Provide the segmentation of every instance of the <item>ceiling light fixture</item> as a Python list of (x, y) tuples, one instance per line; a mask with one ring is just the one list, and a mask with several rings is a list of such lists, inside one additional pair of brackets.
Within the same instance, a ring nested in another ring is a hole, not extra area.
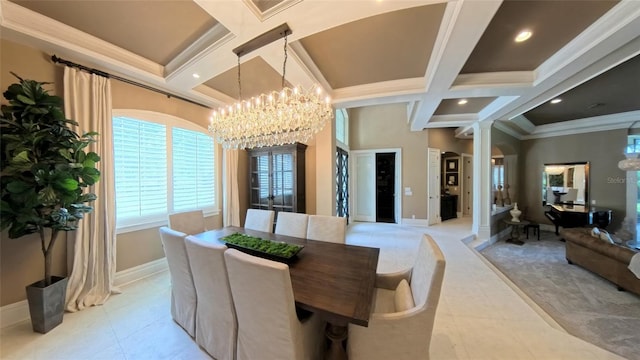
[(640, 148), (635, 146), (631, 145), (627, 147), (625, 153), (626, 159), (619, 161), (618, 166), (621, 170), (626, 171), (640, 171), (640, 158), (638, 157), (640, 154)]
[(532, 36), (532, 32), (528, 30), (523, 30), (514, 38), (515, 42), (523, 42), (527, 40)]
[(462, 99), (458, 101), (459, 106), (460, 105), (464, 105), (468, 103), (468, 100), (466, 99)]
[(556, 104), (562, 102), (562, 99), (558, 98), (554, 98), (556, 99), (553, 99), (549, 102), (552, 104)]
[(194, 73), (192, 74), (193, 78), (199, 79), (200, 77), (201, 76), (197, 73)]
[[(237, 103), (214, 112), (210, 119), (209, 131), (213, 134), (214, 138), (226, 148), (239, 149), (288, 144), (298, 142), (307, 142), (313, 135), (321, 130), (333, 115), (329, 97), (323, 97), (321, 88), (317, 85), (313, 90), (307, 91), (300, 87), (289, 88), (285, 86), (285, 79), (287, 55), (287, 36), (292, 32), (286, 23), (276, 28), (251, 40), (233, 50), (238, 59), (238, 80), (239, 98)], [(282, 75), (282, 89), (254, 97), (249, 100), (242, 100), (240, 73), (240, 57), (247, 53), (274, 41), (280, 38), (284, 38), (284, 59)]]

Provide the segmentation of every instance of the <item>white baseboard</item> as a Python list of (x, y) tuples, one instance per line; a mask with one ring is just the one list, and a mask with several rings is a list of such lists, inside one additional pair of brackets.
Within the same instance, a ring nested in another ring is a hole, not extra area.
[(401, 220), (401, 224), (404, 225), (413, 226), (424, 227), (428, 227), (428, 220), (426, 219), (416, 219), (402, 218)]
[(166, 258), (162, 258), (147, 263), (124, 270), (117, 272), (115, 276), (114, 285), (119, 286), (125, 285), (135, 281), (140, 280), (147, 277), (166, 270), (168, 269), (168, 266)]
[[(114, 286), (121, 286), (147, 277), (166, 270), (169, 268), (165, 257), (135, 267), (115, 273)], [(0, 307), (0, 328), (4, 328), (30, 319), (27, 299)]]
[(511, 229), (507, 228), (483, 241), (477, 239), (466, 244), (471, 247), (477, 251), (480, 251), (502, 239), (508, 237)]

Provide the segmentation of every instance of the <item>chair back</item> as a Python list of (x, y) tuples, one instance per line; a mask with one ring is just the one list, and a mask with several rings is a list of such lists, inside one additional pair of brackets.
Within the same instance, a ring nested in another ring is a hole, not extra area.
[(190, 235), (198, 234), (206, 231), (204, 220), (204, 215), (202, 210), (196, 210), (194, 211), (182, 212), (169, 215), (169, 227), (174, 230)]
[(290, 278), (289, 267), (285, 264), (249, 255), (233, 249), (229, 249), (225, 253), (230, 285), (234, 300), (238, 322), (237, 360), (260, 359), (303, 359), (303, 340), (296, 314), (294, 297)]
[(424, 235), (418, 249), (417, 259), (412, 271), (410, 286), (415, 306), (403, 311), (388, 313), (375, 313), (371, 316), (368, 327), (349, 325), (349, 339), (347, 343), (347, 348), (349, 359), (354, 360), (379, 360), (386, 359), (403, 360), (428, 359), (430, 345), (437, 308), (444, 276), (445, 262), (444, 256), (435, 242), (428, 235)]
[(309, 217), (307, 214), (287, 212), (282, 212), (278, 212), (276, 224), (275, 233), (278, 234), (301, 238), (305, 238), (307, 234), (308, 221)]
[(266, 232), (273, 233), (273, 225), (275, 212), (272, 210), (248, 209), (246, 215), (245, 223), (244, 228), (249, 229)]
[(445, 262), (444, 256), (436, 243), (430, 236), (425, 234), (419, 246), (416, 262), (413, 268), (410, 285), (416, 307), (427, 307), (433, 310), (433, 314), (439, 301), (441, 288), (444, 276)]
[(225, 263), (224, 253), (228, 248), (224, 245), (208, 241), (204, 241), (192, 236), (187, 236), (185, 242), (197, 295), (196, 330), (195, 338), (197, 343), (214, 358), (220, 360), (232, 360), (236, 358), (237, 320)]
[(309, 215), (306, 239), (338, 243), (345, 243), (346, 223), (346, 217), (341, 217), (318, 215)]
[(172, 317), (191, 337), (195, 336), (195, 317), (197, 305), (196, 293), (188, 257), (186, 250), (185, 241), (186, 234), (166, 227), (161, 227), (159, 231), (169, 269), (171, 281), (171, 311)]

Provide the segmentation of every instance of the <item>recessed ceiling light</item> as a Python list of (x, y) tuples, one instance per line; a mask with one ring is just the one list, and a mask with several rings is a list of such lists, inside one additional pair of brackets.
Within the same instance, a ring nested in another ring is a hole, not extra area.
[(556, 99), (553, 99), (549, 102), (552, 104), (556, 104), (561, 102), (563, 100), (559, 98), (554, 98)]
[(201, 78), (199, 77), (201, 76), (197, 73), (193, 73), (192, 76), (197, 79)]
[(523, 30), (514, 38), (515, 42), (522, 42), (527, 40), (532, 36), (532, 32), (528, 30)]
[(462, 99), (458, 101), (458, 102), (459, 105), (463, 105), (469, 102), (468, 101), (467, 99)]

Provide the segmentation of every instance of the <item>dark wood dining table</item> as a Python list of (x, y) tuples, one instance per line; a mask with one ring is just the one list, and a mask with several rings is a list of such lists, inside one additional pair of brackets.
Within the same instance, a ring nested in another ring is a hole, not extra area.
[(328, 324), (326, 336), (332, 341), (330, 349), (327, 351), (326, 358), (336, 359), (347, 358), (342, 343), (347, 337), (348, 323), (367, 327), (372, 309), (379, 249), (375, 248), (311, 240), (235, 227), (226, 227), (221, 229), (208, 231), (194, 236), (205, 241), (216, 241), (224, 244), (222, 237), (236, 233), (241, 233), (266, 239), (301, 245), (305, 246), (289, 264), (289, 268), (296, 305), (301, 308), (312, 312), (324, 318)]

